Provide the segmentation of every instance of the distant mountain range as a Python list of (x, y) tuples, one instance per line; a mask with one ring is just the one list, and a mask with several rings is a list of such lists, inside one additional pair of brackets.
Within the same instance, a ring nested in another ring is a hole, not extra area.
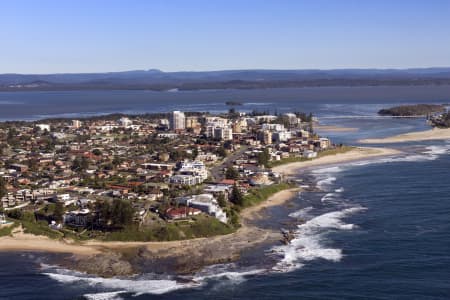
[(93, 89), (103, 90), (118, 89), (155, 90), (159, 91), (170, 90), (227, 89), (244, 89), (294, 87), (350, 86), (405, 85), (450, 85), (450, 68), (417, 68), (415, 69), (347, 69), (325, 70), (238, 70), (191, 72), (164, 72), (156, 69), (119, 72), (99, 73), (35, 74), (0, 74), (0, 91), (47, 90), (80, 90)]

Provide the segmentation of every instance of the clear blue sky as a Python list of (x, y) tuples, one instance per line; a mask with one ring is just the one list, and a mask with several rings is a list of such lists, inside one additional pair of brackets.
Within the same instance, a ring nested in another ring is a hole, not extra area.
[(224, 0), (53, 0), (11, 0), (0, 2), (0, 73), (98, 72), (157, 68), (165, 71), (190, 70), (249, 69), (269, 69), (394, 68), (450, 66), (450, 0)]

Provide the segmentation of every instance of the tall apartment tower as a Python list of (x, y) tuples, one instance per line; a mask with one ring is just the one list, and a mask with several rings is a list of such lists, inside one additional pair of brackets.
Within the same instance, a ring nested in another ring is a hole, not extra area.
[(183, 112), (177, 111), (173, 111), (170, 117), (170, 129), (173, 130), (184, 130), (185, 128), (185, 116)]

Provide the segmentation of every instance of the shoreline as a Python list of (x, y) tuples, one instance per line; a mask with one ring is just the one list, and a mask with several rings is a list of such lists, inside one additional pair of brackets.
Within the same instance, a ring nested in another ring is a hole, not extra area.
[(297, 173), (301, 169), (317, 166), (331, 165), (360, 160), (370, 158), (400, 154), (402, 152), (395, 149), (387, 148), (365, 147), (356, 147), (356, 148), (344, 153), (340, 153), (332, 155), (329, 155), (306, 161), (289, 163), (277, 166), (272, 168), (272, 171), (286, 175), (292, 175)]
[(439, 128), (432, 128), (434, 129), (423, 131), (411, 132), (384, 138), (372, 138), (359, 140), (360, 143), (369, 144), (380, 144), (397, 143), (419, 141), (444, 140), (450, 139), (450, 128), (441, 129)]
[[(179, 274), (186, 274), (194, 272), (208, 265), (236, 261), (240, 256), (241, 252), (265, 243), (275, 243), (281, 240), (282, 236), (280, 231), (260, 228), (252, 223), (264, 217), (265, 208), (282, 205), (293, 199), (302, 188), (297, 187), (279, 191), (257, 205), (243, 209), (240, 213), (241, 227), (235, 232), (225, 235), (221, 235), (208, 238), (198, 238), (185, 240), (154, 242), (106, 242), (93, 240), (82, 242), (74, 242), (69, 240), (61, 241), (53, 240), (47, 237), (25, 234), (19, 229), (13, 230), (13, 237), (8, 236), (0, 238), (0, 252), (35, 252), (62, 253), (72, 254), (71, 258), (62, 260), (58, 263), (62, 266), (80, 271), (105, 277), (133, 275), (144, 272), (149, 269), (162, 272), (174, 271)], [(356, 148), (350, 151), (322, 157), (310, 161), (296, 162), (274, 167), (274, 171), (281, 172), (287, 175), (295, 173), (302, 168), (340, 163), (374, 157), (394, 155), (402, 152), (387, 148)], [(190, 255), (186, 255), (187, 251)]]
[[(13, 233), (13, 237), (8, 236), (0, 238), (0, 252), (38, 252), (64, 254), (72, 254), (72, 256), (61, 260), (55, 263), (63, 267), (103, 277), (126, 276), (142, 273), (147, 270), (141, 266), (151, 264), (150, 270), (165, 272), (173, 272), (179, 274), (189, 274), (206, 266), (221, 263), (236, 261), (240, 256), (240, 252), (265, 243), (275, 243), (282, 238), (281, 233), (275, 230), (264, 229), (250, 223), (263, 217), (265, 208), (281, 205), (295, 197), (300, 188), (292, 188), (277, 192), (264, 201), (254, 206), (242, 210), (240, 214), (241, 220), (241, 227), (236, 231), (230, 234), (184, 240), (155, 242), (106, 242), (93, 240), (75, 243), (68, 241), (53, 240), (47, 237), (22, 233), (21, 229), (16, 229)], [(191, 253), (188, 257), (185, 252)]]
[(316, 129), (316, 130), (330, 132), (355, 132), (360, 130), (359, 128), (351, 127), (345, 127), (330, 125), (317, 125), (313, 127)]

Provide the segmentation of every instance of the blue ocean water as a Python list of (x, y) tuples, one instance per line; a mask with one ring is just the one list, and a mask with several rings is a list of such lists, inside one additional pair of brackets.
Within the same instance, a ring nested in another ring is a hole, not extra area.
[[(146, 274), (131, 278), (102, 279), (47, 265), (52, 258), (49, 254), (27, 253), (0, 253), (0, 299), (450, 299), (450, 180), (450, 141), (422, 143), (409, 143), (394, 145), (406, 152), (396, 156), (323, 167), (319, 169), (303, 171), (298, 177), (311, 179), (322, 192), (302, 193), (287, 206), (275, 207), (269, 209), (266, 222), (281, 227), (280, 220), (293, 222), (296, 236), (290, 245), (268, 245), (254, 252), (252, 264), (229, 264), (209, 267), (195, 275), (183, 278)], [(351, 142), (370, 136), (383, 136), (427, 128), (422, 119), (407, 120), (366, 118), (375, 115), (377, 108), (387, 106), (384, 102), (363, 105), (353, 102), (332, 103), (323, 100), (309, 103), (311, 109), (329, 117), (330, 123), (359, 128), (355, 133), (329, 133), (336, 141)], [(353, 114), (362, 118), (342, 118), (342, 113)], [(292, 106), (303, 104), (294, 100)]]

